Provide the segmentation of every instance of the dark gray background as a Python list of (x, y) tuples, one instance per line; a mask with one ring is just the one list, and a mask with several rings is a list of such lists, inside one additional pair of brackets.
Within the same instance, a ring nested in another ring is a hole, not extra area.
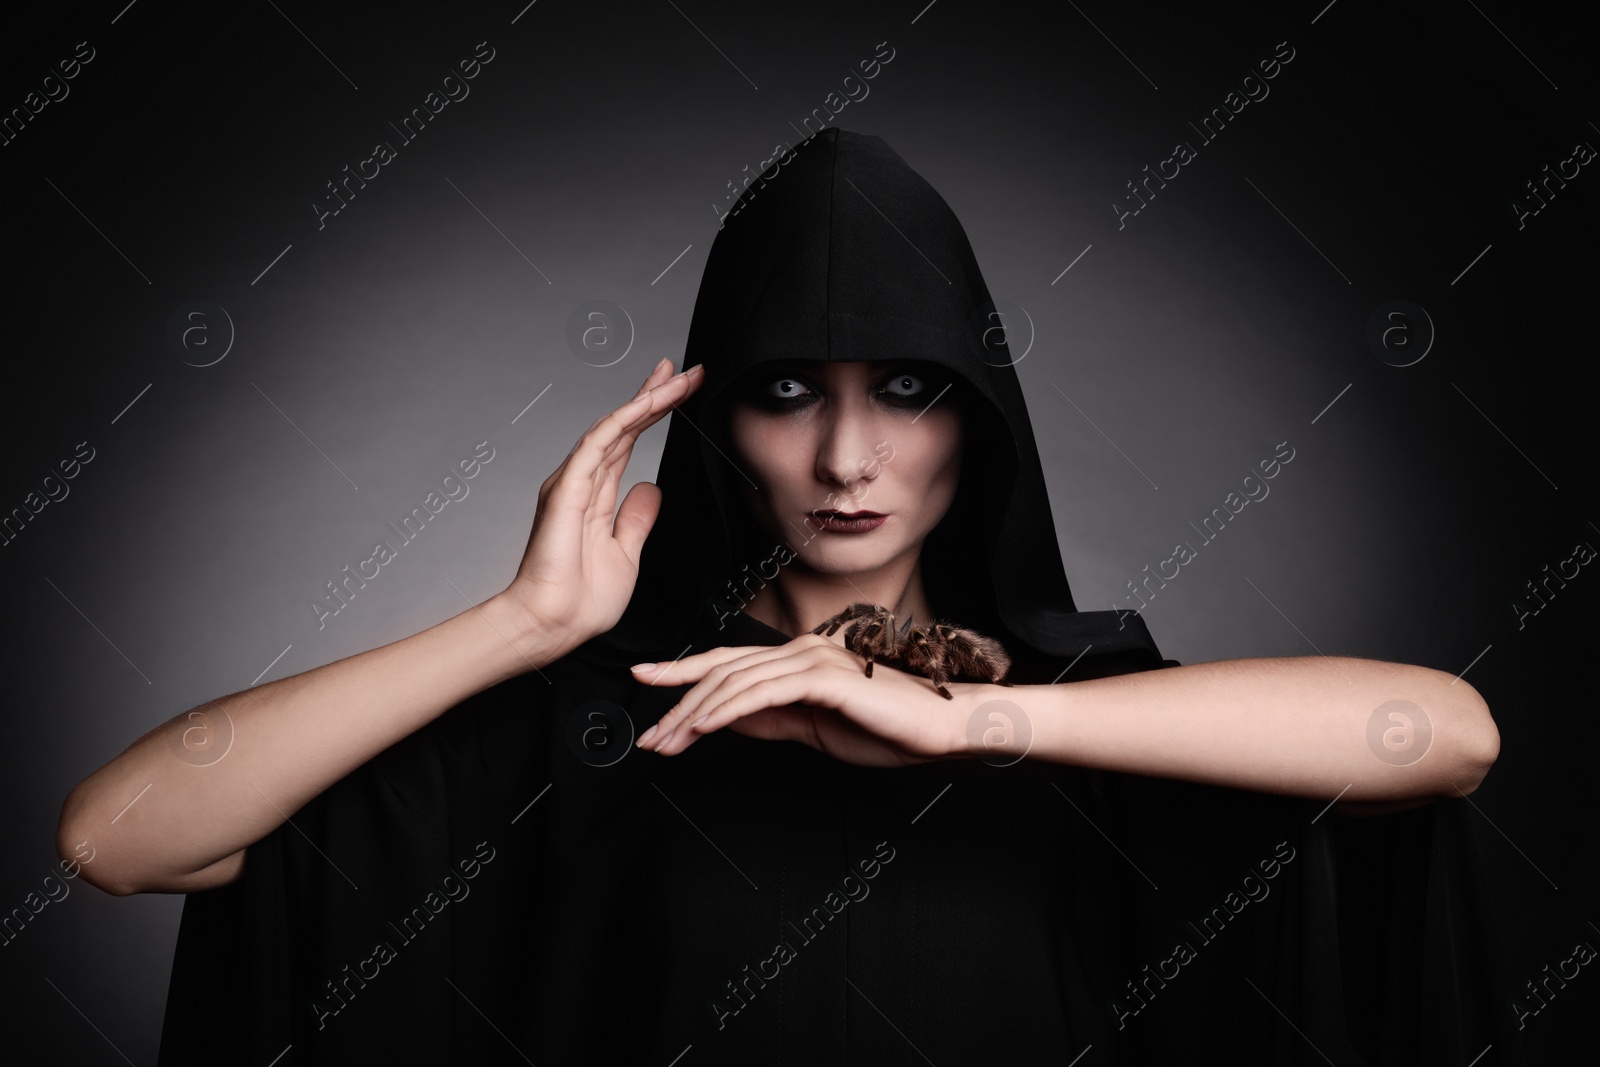
[[(536, 489), (593, 419), (628, 397), (656, 358), (679, 357), (725, 193), (886, 40), (896, 55), (831, 124), (880, 135), (945, 196), (968, 229), (992, 293), (1032, 319), (1034, 342), (1021, 365), (1068, 572), (1080, 608), (1108, 608), (1284, 440), (1296, 458), (1151, 604), (1144, 617), (1165, 655), (1184, 661), (1340, 653), (1419, 663), (1465, 677), (1487, 697), (1503, 736), (1500, 763), (1471, 800), (1502, 916), (1503, 1002), (1583, 939), (1600, 946), (1588, 787), (1595, 701), (1585, 680), (1599, 579), (1586, 568), (1520, 630), (1510, 603), (1525, 582), (1600, 536), (1588, 423), (1597, 177), (1588, 166), (1519, 231), (1511, 199), (1581, 140), (1600, 147), (1591, 37), (1579, 5), (1193, 4), (830, 3), (774, 8), (707, 0), (627, 4), (237, 5), (112, 2), (59, 9), (0, 43), (0, 108), (10, 110), (84, 39), (97, 55), (0, 155), (5, 209), (7, 372), (0, 510), (9, 514), (84, 439), (97, 456), (0, 554), (7, 619), (0, 841), (0, 913), (9, 913), (55, 866), (55, 821), (69, 788), (158, 722), (210, 698), (404, 637), (504, 588), (526, 541)], [(153, 1063), (182, 896), (109, 897), (79, 880), (0, 950), (1, 1043), (67, 1063)], [(497, 452), (470, 489), (321, 631), (308, 603), (486, 438)], [(482, 40), (496, 58), (321, 231), (311, 205), (346, 163), (353, 167)], [(1522, 1031), (1535, 1063), (1579, 1041), (1600, 996), (1588, 968)], [(579, 358), (565, 338), (575, 308), (599, 298), (624, 307), (636, 332), (627, 357), (605, 369)], [(1437, 335), (1420, 363), (1391, 367), (1365, 340), (1369, 315), (1391, 299), (1424, 307)], [(1211, 145), (1188, 128), (1285, 39), (1296, 55)], [(196, 299), (226, 309), (236, 336), (223, 360), (168, 344), (172, 314)], [(1199, 155), (1121, 230), (1112, 203), (1184, 139)], [(640, 442), (627, 482), (653, 477), (664, 430)]]

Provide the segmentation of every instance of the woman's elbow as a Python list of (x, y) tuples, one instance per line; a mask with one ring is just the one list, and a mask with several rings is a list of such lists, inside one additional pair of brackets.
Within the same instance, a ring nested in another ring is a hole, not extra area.
[(120, 896), (131, 895), (138, 890), (118, 881), (106, 859), (93, 842), (82, 824), (81, 816), (82, 806), (79, 789), (74, 789), (65, 802), (58, 823), (56, 838), (56, 850), (64, 876), (69, 878), (80, 877), (86, 882), (111, 895)]
[(1450, 785), (1450, 796), (1465, 796), (1476, 790), (1497, 760), (1500, 749), (1499, 732), (1485, 700), (1472, 686), (1458, 679), (1455, 684), (1466, 688), (1459, 698), (1463, 706), (1452, 721), (1452, 739), (1458, 768)]

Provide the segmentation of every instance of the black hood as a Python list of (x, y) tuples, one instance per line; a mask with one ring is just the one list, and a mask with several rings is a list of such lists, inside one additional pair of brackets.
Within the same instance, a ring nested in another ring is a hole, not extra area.
[(744, 476), (722, 431), (729, 388), (756, 365), (787, 359), (840, 361), (919, 360), (937, 364), (954, 375), (952, 392), (936, 402), (962, 405), (966, 445), (958, 494), (945, 519), (924, 544), (922, 571), (927, 598), (939, 617), (998, 637), (1020, 664), (1040, 656), (1073, 660), (1089, 649), (1073, 677), (1157, 666), (1162, 662), (1140, 616), (1128, 611), (1077, 612), (1066, 578), (1027, 408), (999, 318), (963, 228), (943, 197), (878, 137), (828, 127), (778, 156), (727, 215), (707, 259), (681, 367), (706, 364), (704, 384), (673, 413), (657, 481), (663, 495), (661, 514), (643, 549), (638, 586), (619, 625), (581, 650), (586, 659), (620, 663), (676, 657), (708, 611), (722, 618), (740, 605), (729, 583), (769, 577), (775, 541), (757, 530), (742, 497)]

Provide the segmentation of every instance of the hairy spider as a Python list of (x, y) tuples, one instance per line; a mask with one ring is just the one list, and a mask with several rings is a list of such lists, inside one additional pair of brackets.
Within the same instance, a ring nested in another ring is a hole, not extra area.
[(957, 677), (1009, 685), (1005, 678), (1012, 663), (999, 641), (964, 628), (937, 622), (929, 627), (912, 627), (910, 616), (897, 627), (893, 613), (878, 605), (858, 601), (814, 628), (813, 633), (831, 636), (849, 622), (844, 639), (846, 647), (866, 659), (865, 674), (871, 678), (875, 660), (929, 678), (944, 699), (954, 699), (944, 684)]

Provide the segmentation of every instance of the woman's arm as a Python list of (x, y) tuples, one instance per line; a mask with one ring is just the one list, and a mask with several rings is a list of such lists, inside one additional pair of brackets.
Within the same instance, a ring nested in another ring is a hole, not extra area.
[[(411, 637), (295, 676), (208, 702), (152, 730), (72, 790), (64, 804), (56, 836), (59, 855), (70, 861), (86, 843), (94, 862), (81, 864), (85, 879), (111, 894), (202, 891), (235, 880), (243, 870), (245, 851), (327, 787), (474, 693), (553, 660), (615, 625), (633, 594), (641, 549), (660, 509), (660, 491), (649, 483), (637, 483), (617, 507), (617, 488), (638, 435), (696, 389), (704, 374), (671, 375), (671, 361), (661, 360), (631, 401), (596, 421), (541, 487), (527, 551), (510, 586), (486, 602)], [(185, 756), (212, 737), (228, 747), (193, 760)]]
[(1471, 685), (1442, 672), (1418, 666), (1346, 657), (1246, 658), (1182, 666), (1064, 684), (1008, 687), (965, 682), (951, 687), (959, 708), (951, 708), (952, 755), (983, 756), (993, 752), (968, 740), (968, 720), (991, 700), (1009, 701), (1022, 709), (1032, 730), (1031, 758), (1118, 771), (1334, 801), (1345, 814), (1374, 814), (1473, 792), (1497, 758), (1500, 737), (1485, 702)]
[(799, 741), (858, 765), (897, 766), (939, 759), (980, 758), (1006, 765), (1025, 757), (1120, 772), (1325, 800), (1341, 815), (1379, 814), (1473, 792), (1498, 755), (1499, 735), (1483, 700), (1469, 684), (1432, 669), (1382, 661), (1338, 657), (1245, 659), (1167, 668), (1062, 684), (1005, 686), (976, 682), (948, 682), (951, 699), (941, 699), (926, 678), (883, 665), (867, 679), (861, 656), (820, 635), (804, 634), (780, 646), (719, 647), (663, 664), (637, 664), (634, 677), (646, 684), (692, 686), (638, 743), (663, 756), (676, 756), (706, 734), (725, 728), (767, 740)]
[[(334, 782), (475, 692), (558, 658), (565, 651), (552, 634), (531, 631), (524, 612), (499, 596), (410, 637), (310, 671), (210, 701), (154, 729), (74, 788), (65, 801), (58, 828), (57, 851), (66, 859), (82, 841), (93, 847), (93, 862), (82, 867), (83, 878), (111, 894), (199, 891), (228, 883), (241, 874), (246, 847), (261, 839)], [(191, 762), (181, 757), (187, 730), (195, 745), (206, 739), (229, 745), (214, 763)]]

